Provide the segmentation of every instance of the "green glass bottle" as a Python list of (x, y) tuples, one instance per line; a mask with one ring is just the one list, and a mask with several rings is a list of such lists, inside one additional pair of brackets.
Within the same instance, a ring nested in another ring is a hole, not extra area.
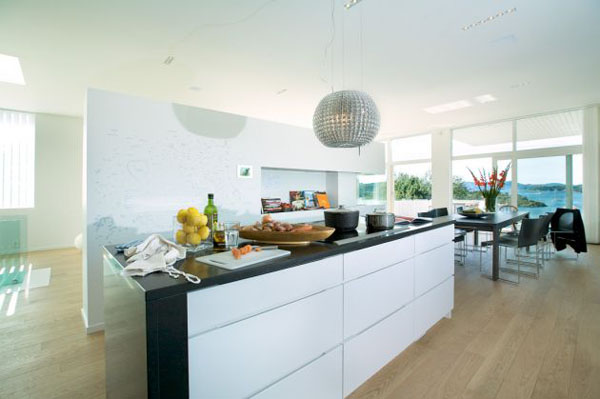
[(213, 240), (214, 231), (217, 225), (218, 219), (218, 212), (217, 208), (214, 204), (214, 194), (210, 193), (208, 195), (208, 203), (204, 209), (204, 213), (207, 217), (208, 221), (208, 225), (211, 231), (210, 234), (210, 239)]

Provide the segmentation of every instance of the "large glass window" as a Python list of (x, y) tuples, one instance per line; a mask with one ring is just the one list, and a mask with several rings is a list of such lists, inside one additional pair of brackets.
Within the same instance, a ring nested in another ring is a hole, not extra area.
[(479, 191), (475, 185), (469, 169), (478, 176), (478, 172), (485, 169), (487, 172), (493, 168), (492, 158), (474, 158), (466, 160), (453, 160), (452, 165), (453, 191), (453, 198), (454, 212), (459, 207), (467, 207), (478, 206), (483, 209), (483, 200)]
[(34, 172), (35, 140), (35, 115), (25, 113), (0, 110), (0, 209), (30, 208), (34, 207)]
[(555, 156), (553, 157), (529, 158), (518, 160), (518, 206), (520, 210), (526, 210), (530, 212), (530, 216), (536, 217), (547, 212), (554, 211), (557, 207), (567, 207), (566, 180), (566, 156)]
[(512, 151), (512, 121), (477, 126), (457, 129), (453, 131), (452, 147), (453, 145), (453, 156), (459, 156), (487, 154)]
[(578, 145), (582, 145), (583, 119), (583, 110), (576, 110), (567, 112), (557, 113), (527, 118), (517, 120), (517, 150), (523, 150), (540, 149), (562, 147)]
[(372, 204), (376, 205), (385, 204), (387, 197), (387, 179), (385, 174), (381, 175), (357, 175), (358, 195), (358, 203), (368, 205)]
[(506, 183), (497, 200), (497, 207), (507, 204), (516, 205), (519, 209), (529, 211), (532, 218), (560, 207), (571, 207), (582, 208), (582, 157), (581, 152), (583, 125), (583, 110), (576, 110), (531, 117), (453, 130), (453, 195), (454, 207), (475, 205), (484, 206), (481, 196), (477, 191), (468, 167), (475, 172), (484, 168), (488, 171), (496, 165), (500, 171), (510, 163), (516, 170), (517, 181), (512, 181), (513, 173), (509, 172)]
[(406, 216), (417, 216), (418, 213), (426, 211), (431, 208), (431, 163), (427, 162), (425, 163), (414, 163), (394, 166), (393, 170), (394, 188), (394, 212), (399, 215)]

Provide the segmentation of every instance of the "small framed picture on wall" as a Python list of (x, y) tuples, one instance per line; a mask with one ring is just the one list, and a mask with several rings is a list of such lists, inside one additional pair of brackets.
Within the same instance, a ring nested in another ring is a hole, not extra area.
[(253, 170), (252, 166), (248, 165), (238, 165), (237, 168), (237, 177), (240, 178), (244, 178), (249, 179), (253, 177)]

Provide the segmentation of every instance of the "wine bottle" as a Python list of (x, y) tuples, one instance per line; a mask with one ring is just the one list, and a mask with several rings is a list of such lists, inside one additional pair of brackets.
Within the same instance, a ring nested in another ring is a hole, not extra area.
[(210, 234), (210, 239), (214, 241), (214, 232), (217, 226), (218, 220), (218, 212), (217, 208), (214, 204), (214, 194), (210, 193), (208, 195), (208, 203), (204, 209), (204, 213), (207, 217), (208, 221), (207, 225), (208, 225), (211, 231)]

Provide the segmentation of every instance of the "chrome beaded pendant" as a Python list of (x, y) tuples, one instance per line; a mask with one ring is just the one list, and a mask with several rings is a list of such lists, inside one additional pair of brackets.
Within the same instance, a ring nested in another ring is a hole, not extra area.
[(313, 116), (313, 129), (321, 143), (328, 147), (343, 148), (359, 147), (369, 143), (376, 137), (380, 126), (380, 115), (375, 103), (369, 95), (360, 91), (344, 90), (331, 93), (323, 98), (319, 103)]

